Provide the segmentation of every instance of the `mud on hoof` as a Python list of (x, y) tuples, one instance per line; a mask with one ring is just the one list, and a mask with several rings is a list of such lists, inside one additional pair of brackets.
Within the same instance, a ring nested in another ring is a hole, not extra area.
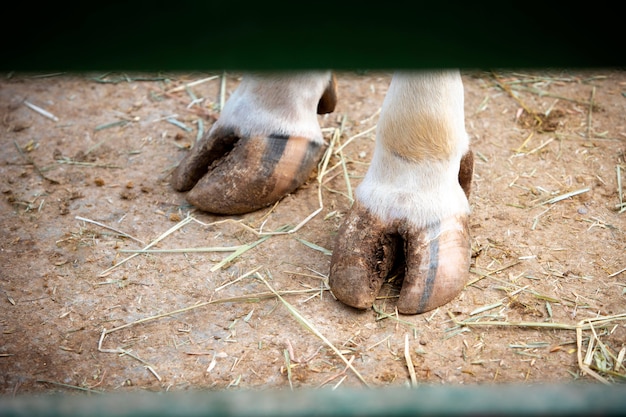
[(264, 137), (238, 138), (234, 133), (218, 130), (201, 143), (197, 144), (191, 152), (174, 171), (171, 184), (178, 191), (189, 191), (186, 198), (191, 204), (204, 211), (221, 214), (242, 214), (268, 206), (299, 187), (306, 181), (321, 157), (323, 150), (322, 145), (304, 138), (281, 135), (271, 135)]
[[(323, 139), (316, 115), (333, 112), (337, 102), (337, 84), (334, 74), (309, 74), (304, 76), (281, 79), (274, 76), (262, 77), (245, 77), (237, 90), (226, 103), (220, 118), (207, 134), (192, 148), (172, 174), (171, 186), (178, 191), (188, 191), (187, 200), (201, 210), (219, 214), (243, 214), (271, 205), (303, 184), (309, 177), (323, 153)], [(306, 93), (312, 85), (320, 95)]]
[(366, 309), (372, 306), (383, 284), (394, 266), (396, 260), (404, 258), (404, 277), (397, 306), (399, 312), (403, 314), (414, 314), (426, 312), (449, 302), (461, 292), (468, 280), (471, 251), (467, 216), (457, 216), (445, 219), (422, 229), (411, 226), (405, 221), (397, 221), (387, 224), (375, 217), (356, 200), (339, 232), (331, 260), (329, 282), (332, 292), (340, 301), (355, 308)]

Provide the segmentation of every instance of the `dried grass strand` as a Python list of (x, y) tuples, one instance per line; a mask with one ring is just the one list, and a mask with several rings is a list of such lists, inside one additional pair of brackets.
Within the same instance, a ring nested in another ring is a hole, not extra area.
[(270, 291), (276, 295), (276, 296), (294, 317), (301, 324), (324, 342), (353, 372), (362, 383), (367, 387), (369, 387), (369, 385), (348, 359), (344, 356), (342, 352), (336, 347), (314, 326), (303, 316), (274, 289), (260, 274), (259, 277), (263, 283), (267, 286)]
[[(276, 293), (272, 292), (265, 292), (261, 293), (255, 293), (246, 295), (210, 300), (195, 304), (191, 306), (148, 317), (124, 324), (108, 330), (103, 328), (103, 334), (105, 336), (120, 330), (141, 324), (147, 323), (153, 321), (178, 314), (187, 312), (213, 304), (218, 304), (238, 302), (258, 302), (262, 300), (276, 298)], [(313, 289), (299, 290), (288, 290), (277, 292), (280, 296), (305, 294), (319, 291), (318, 287)]]
[[(192, 216), (188, 216), (173, 226), (154, 240), (145, 247), (144, 250), (148, 249), (155, 245), (168, 236), (192, 221)], [(139, 253), (134, 253), (121, 261), (108, 268), (99, 274), (98, 277), (105, 277), (109, 275), (114, 269), (130, 260), (135, 257), (139, 255)]]
[(60, 184), (60, 182), (56, 180), (50, 178), (46, 176), (36, 163), (27, 155), (26, 155), (16, 141), (13, 141), (14, 145), (22, 157), (26, 160), (28, 164), (32, 165), (35, 170), (40, 177), (49, 182), (52, 184), (56, 184), (56, 185)]
[(404, 355), (407, 367), (409, 372), (411, 384), (412, 387), (415, 388), (418, 386), (415, 370), (411, 357), (410, 353), (409, 344), (409, 337), (408, 333), (405, 333), (405, 338)]
[(110, 230), (122, 236), (126, 237), (135, 241), (143, 245), (147, 244), (146, 243), (139, 239), (118, 229), (112, 227), (96, 221), (79, 216), (75, 216), (75, 219), (96, 225)]
[[(619, 314), (611, 316), (601, 316), (594, 318), (584, 319), (575, 324), (536, 322), (516, 322), (494, 321), (458, 321), (450, 311), (448, 315), (455, 324), (462, 327), (483, 326), (527, 327), (534, 328), (542, 328), (562, 330), (575, 330), (576, 334), (577, 356), (578, 365), (581, 371), (586, 374), (607, 385), (612, 384), (609, 380), (592, 369), (590, 365), (593, 359), (595, 345), (600, 345), (604, 353), (609, 351), (599, 338), (595, 329), (599, 327), (605, 327), (611, 324), (615, 321), (621, 321), (626, 320), (626, 313)], [(585, 356), (583, 359), (583, 331), (588, 330), (592, 332)], [(621, 361), (617, 361), (620, 355), (616, 358), (612, 354), (611, 356), (621, 367)], [(625, 376), (619, 374), (620, 378)]]
[(27, 107), (43, 116), (56, 122), (58, 122), (59, 118), (50, 112), (40, 107), (33, 104), (26, 100), (22, 101)]
[(169, 94), (185, 90), (191, 87), (193, 87), (216, 79), (220, 77), (219, 75), (215, 75), (213, 76), (212, 76), (200, 79), (178, 86), (166, 91), (167, 94)]

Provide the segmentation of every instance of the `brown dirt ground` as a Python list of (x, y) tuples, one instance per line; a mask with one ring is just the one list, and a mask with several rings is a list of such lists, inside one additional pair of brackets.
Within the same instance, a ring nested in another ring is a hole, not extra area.
[[(394, 307), (395, 286), (388, 284), (375, 309), (356, 311), (335, 300), (325, 286), (330, 257), (305, 241), (332, 251), (335, 234), (350, 203), (341, 165), (324, 177), (322, 211), (293, 234), (273, 236), (221, 267), (228, 252), (143, 253), (102, 274), (131, 254), (120, 251), (143, 248), (190, 215), (195, 219), (161, 240), (153, 249), (192, 248), (242, 245), (260, 240), (250, 229), (268, 231), (299, 223), (318, 208), (318, 185), (314, 178), (274, 207), (242, 216), (220, 217), (196, 211), (168, 183), (168, 176), (194, 141), (201, 125), (205, 132), (219, 114), (220, 91), (227, 98), (240, 80), (239, 74), (227, 74), (224, 91), (219, 77), (184, 89), (184, 84), (213, 75), (205, 73), (145, 74), (2, 74), (0, 81), (1, 144), (0, 255), (0, 390), (3, 395), (48, 392), (160, 390), (316, 387), (323, 385), (362, 386), (362, 382), (320, 338), (304, 328), (277, 298), (253, 298), (269, 290), (256, 273), (280, 291), (301, 291), (284, 298), (347, 357), (370, 386), (408, 385), (411, 381), (404, 349), (409, 352), (418, 384), (535, 383), (597, 381), (578, 367), (575, 329), (554, 329), (558, 324), (574, 325), (583, 320), (607, 315), (608, 325), (595, 330), (607, 351), (594, 350), (591, 365), (610, 381), (623, 381), (624, 369), (614, 365), (626, 343), (626, 213), (619, 213), (618, 165), (624, 194), (626, 138), (626, 72), (610, 70), (556, 71), (464, 72), (467, 126), (476, 155), (470, 226), (474, 253), (470, 285), (451, 303), (421, 316), (395, 316)], [(373, 128), (390, 79), (389, 72), (338, 73), (340, 101), (334, 114), (319, 117), (329, 140), (343, 122), (342, 143), (361, 133), (343, 149), (352, 188), (358, 185), (373, 151)], [(456, 325), (453, 320), (524, 322), (555, 325), (546, 327)], [(27, 101), (57, 116), (56, 122), (28, 107)], [(583, 331), (581, 354), (586, 354), (592, 331)], [(167, 121), (174, 116), (186, 129)], [(549, 201), (572, 191), (575, 196)]]

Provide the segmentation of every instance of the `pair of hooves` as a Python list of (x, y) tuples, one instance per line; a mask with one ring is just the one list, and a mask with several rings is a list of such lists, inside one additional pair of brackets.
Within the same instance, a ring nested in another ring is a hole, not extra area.
[[(414, 227), (408, 220), (385, 222), (379, 219), (357, 201), (353, 206), (339, 231), (331, 261), (329, 284), (334, 295), (347, 305), (361, 309), (371, 308), (389, 274), (400, 267), (404, 276), (397, 306), (399, 313), (414, 314), (430, 310), (449, 302), (463, 289), (468, 277), (470, 257), (470, 242), (466, 215), (443, 219), (423, 228)], [(187, 200), (201, 210), (219, 214), (243, 214), (268, 206), (301, 186), (309, 177), (324, 151), (320, 144), (308, 138), (277, 134), (242, 138), (234, 128), (220, 126), (211, 130), (186, 156), (173, 173), (171, 183), (176, 190), (187, 192)], [(473, 168), (473, 159), (470, 151), (462, 160), (459, 175), (459, 183), (468, 196)], [(336, 102), (336, 86), (334, 77), (318, 105), (318, 113), (332, 112)]]
[[(425, 312), (445, 304), (458, 295), (467, 281), (470, 259), (470, 245), (467, 216), (455, 216), (422, 228), (415, 227), (406, 221), (383, 222), (356, 200), (337, 235), (331, 261), (329, 283), (334, 296), (347, 305), (360, 309), (371, 308), (389, 274), (399, 269), (403, 279), (397, 306), (399, 313), (414, 314)], [(203, 143), (204, 148), (189, 154), (173, 174), (172, 186), (181, 191), (190, 190), (187, 195), (188, 202), (203, 210), (214, 213), (233, 214), (246, 213), (272, 204), (304, 183), (317, 163), (322, 150), (320, 146), (301, 138), (274, 137), (241, 139), (225, 134), (222, 140)], [(460, 166), (468, 172), (460, 173), (459, 180), (469, 195), (470, 160)]]

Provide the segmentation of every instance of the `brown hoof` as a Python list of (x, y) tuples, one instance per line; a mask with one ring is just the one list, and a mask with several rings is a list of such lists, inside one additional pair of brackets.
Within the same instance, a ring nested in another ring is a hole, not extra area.
[(176, 169), (171, 182), (174, 188), (180, 191), (190, 190), (186, 198), (191, 204), (204, 211), (220, 214), (240, 214), (250, 212), (272, 204), (304, 183), (312, 172), (321, 156), (323, 150), (321, 145), (305, 138), (280, 135), (270, 135), (265, 137), (237, 138), (232, 135), (221, 135), (219, 139), (208, 139), (202, 144), (198, 144)]
[[(214, 125), (213, 129), (199, 141), (173, 172), (171, 180), (172, 187), (178, 191), (188, 191), (187, 200), (201, 210), (221, 214), (241, 214), (253, 211), (274, 203), (287, 194), (292, 192), (306, 181), (320, 159), (323, 152), (323, 146), (314, 140), (303, 137), (280, 134), (273, 134), (260, 136), (242, 137), (236, 124), (246, 120), (231, 120), (223, 125)], [(337, 89), (336, 80), (333, 73), (317, 104), (318, 114), (333, 112), (337, 102)]]
[(404, 277), (397, 307), (401, 314), (414, 314), (426, 312), (449, 302), (461, 292), (468, 279), (471, 252), (467, 216), (449, 218), (423, 229), (416, 228), (403, 221), (396, 221), (390, 224), (386, 224), (375, 217), (357, 201), (355, 202), (339, 232), (331, 260), (329, 283), (333, 294), (341, 301), (350, 306), (361, 309), (371, 308), (387, 276), (394, 266), (396, 259), (405, 259)]

